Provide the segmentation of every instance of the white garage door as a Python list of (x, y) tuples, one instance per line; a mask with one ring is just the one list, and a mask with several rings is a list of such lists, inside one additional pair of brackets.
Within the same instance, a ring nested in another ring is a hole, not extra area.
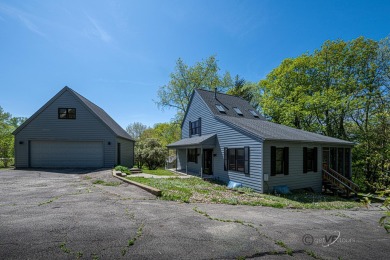
[(103, 142), (94, 142), (52, 141), (31, 141), (30, 153), (31, 167), (41, 167), (45, 168), (56, 167), (97, 167), (95, 168), (103, 167)]

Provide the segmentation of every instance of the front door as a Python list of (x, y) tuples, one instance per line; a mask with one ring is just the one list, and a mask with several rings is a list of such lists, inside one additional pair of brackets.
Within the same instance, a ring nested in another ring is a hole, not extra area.
[(211, 175), (212, 173), (212, 166), (213, 150), (211, 149), (204, 149), (203, 152), (203, 173), (206, 174)]

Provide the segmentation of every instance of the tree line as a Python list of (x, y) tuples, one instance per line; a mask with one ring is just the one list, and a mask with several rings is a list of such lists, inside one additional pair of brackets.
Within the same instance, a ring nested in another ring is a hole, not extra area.
[(4, 111), (0, 105), (0, 167), (9, 167), (13, 163), (14, 151), (14, 137), (12, 134), (13, 131), (24, 122), (28, 118), (20, 117), (14, 117), (9, 113)]

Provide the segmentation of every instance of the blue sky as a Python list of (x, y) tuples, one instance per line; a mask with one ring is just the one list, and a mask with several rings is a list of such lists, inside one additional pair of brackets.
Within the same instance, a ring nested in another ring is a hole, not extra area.
[(247, 80), (256, 82), (263, 78), (284, 59), (317, 49), (327, 39), (334, 40), (338, 39), (349, 40), (362, 36), (376, 40), (386, 37), (390, 32), (390, 1), (330, 1), (280, 1), (276, 0), (266, 1), (219, 1), (215, 0), (201, 1), (167, 1), (82, 1), (70, 0), (8, 1), (0, 0), (0, 106), (12, 115), (29, 117), (62, 88), (67, 85), (104, 109), (123, 127), (133, 122), (141, 122), (150, 126), (156, 123), (169, 121), (175, 114), (174, 110), (159, 111), (154, 102), (159, 87), (168, 83), (170, 74), (174, 69), (176, 60), (180, 57), (189, 65), (215, 54), (222, 73), (229, 71), (233, 76), (238, 74)]

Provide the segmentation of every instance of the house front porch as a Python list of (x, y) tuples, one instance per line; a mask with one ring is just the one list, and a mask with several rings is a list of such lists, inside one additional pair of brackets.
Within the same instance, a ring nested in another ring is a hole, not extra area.
[(211, 135), (195, 136), (190, 138), (186, 138), (171, 144), (167, 146), (169, 150), (172, 149), (176, 150), (176, 156), (177, 160), (176, 167), (175, 171), (182, 173), (200, 177), (203, 178), (213, 178), (213, 169), (214, 167), (213, 158), (215, 155), (215, 144), (216, 134), (209, 134)]

